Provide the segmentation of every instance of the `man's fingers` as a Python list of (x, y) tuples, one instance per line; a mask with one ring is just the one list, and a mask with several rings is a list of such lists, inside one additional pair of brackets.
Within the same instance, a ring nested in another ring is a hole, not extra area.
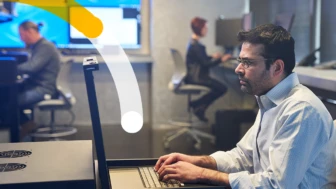
[(155, 171), (158, 171), (162, 165), (162, 163), (166, 160), (169, 155), (164, 155), (166, 156), (161, 156), (155, 165), (154, 168)]
[(166, 182), (172, 179), (174, 179), (178, 181), (182, 180), (181, 179), (179, 175), (177, 174), (168, 174), (164, 176), (162, 180), (162, 181)]
[(167, 158), (162, 164), (159, 170), (158, 171), (159, 175), (163, 170), (163, 166), (164, 167), (168, 165), (170, 165), (177, 160), (174, 159), (176, 158), (172, 156), (171, 156)]
[(160, 167), (162, 161), (160, 157), (160, 160), (159, 158), (155, 165), (154, 168), (155, 171), (157, 171)]
[(164, 167), (164, 169), (159, 175), (159, 180), (162, 180), (165, 175), (171, 174), (175, 174), (176, 172), (176, 170), (174, 168), (170, 167), (166, 167), (168, 166)]
[(160, 167), (162, 161), (160, 158), (155, 165), (154, 168), (155, 171), (157, 171)]

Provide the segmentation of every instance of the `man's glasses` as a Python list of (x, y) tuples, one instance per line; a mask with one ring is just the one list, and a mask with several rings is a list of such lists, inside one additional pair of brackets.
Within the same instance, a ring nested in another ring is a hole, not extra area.
[[(235, 59), (239, 62), (238, 63), (243, 65), (244, 69), (246, 69), (250, 67), (250, 64), (251, 66), (254, 62), (261, 61), (259, 60), (252, 59), (242, 58), (244, 59), (240, 58)], [(263, 60), (267, 61), (268, 60), (274, 60), (274, 58), (271, 58), (267, 59), (263, 58)]]

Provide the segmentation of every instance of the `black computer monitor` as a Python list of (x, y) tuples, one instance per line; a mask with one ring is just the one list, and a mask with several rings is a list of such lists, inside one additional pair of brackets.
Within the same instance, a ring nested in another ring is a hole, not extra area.
[(240, 45), (240, 44), (237, 39), (237, 36), (238, 32), (242, 30), (247, 31), (255, 27), (253, 14), (254, 13), (250, 12), (243, 15), (242, 18), (227, 19), (223, 18), (220, 17), (216, 22), (216, 45), (222, 46), (227, 48), (231, 48)]
[[(58, 47), (62, 46), (67, 45), (69, 41), (68, 32), (68, 22), (50, 12), (41, 8), (34, 6), (22, 3), (16, 3), (11, 7), (13, 8), (12, 13), (13, 17), (12, 20), (0, 24), (0, 48), (4, 49), (11, 48), (24, 48), (25, 46), (21, 40), (18, 32), (19, 24), (26, 20), (32, 21), (36, 23), (43, 23), (40, 32), (45, 38), (55, 43)], [(65, 6), (61, 7), (52, 7), (58, 11), (58, 12), (66, 17), (68, 12), (66, 7)]]
[[(120, 46), (125, 49), (139, 49), (141, 46), (140, 33), (141, 35), (141, 20), (139, 7), (125, 6), (127, 7), (121, 6), (117, 7), (103, 6), (99, 7), (95, 6), (86, 6), (85, 8), (92, 13), (102, 21), (104, 30), (103, 34), (94, 40), (96, 47), (94, 48), (103, 48), (111, 46)], [(69, 46), (71, 48), (88, 48), (93, 47), (91, 43), (84, 34), (79, 31), (74, 27), (70, 25), (69, 30), (70, 41)], [(77, 6), (73, 6), (69, 8), (69, 12), (70, 20), (73, 15), (76, 11), (76, 9), (82, 8)]]
[[(20, 23), (26, 20), (30, 20), (36, 23), (43, 23), (40, 33), (47, 39), (55, 43), (58, 48), (95, 48), (86, 37), (68, 23), (69, 19), (73, 14), (72, 10), (80, 8), (79, 4), (83, 6), (93, 13), (96, 16), (103, 20), (108, 20), (108, 25), (104, 25), (104, 30), (113, 30), (114, 36), (116, 43), (126, 49), (137, 49), (141, 48), (141, 0), (136, 0), (67, 0), (67, 3), (61, 6), (50, 8), (62, 16), (60, 17), (48, 11), (38, 7), (22, 3), (14, 3), (11, 5), (13, 14), (10, 19), (0, 14), (0, 49), (5, 49), (12, 48), (16, 49), (25, 47), (19, 36), (18, 29)], [(109, 40), (102, 40), (97, 42), (97, 44), (107, 46), (112, 45)]]
[(288, 31), (290, 31), (294, 20), (294, 16), (296, 16), (292, 13), (280, 13), (282, 14), (277, 14), (274, 22), (275, 25), (281, 26)]
[(216, 41), (215, 39), (216, 45), (221, 46), (228, 48), (237, 46), (240, 44), (237, 39), (237, 35), (240, 30), (242, 30), (242, 20), (241, 18), (229, 19), (224, 19), (218, 18), (220, 19), (216, 20)]
[(75, 6), (79, 4), (82, 6), (92, 6), (103, 7), (101, 6), (108, 7), (118, 7), (123, 6), (128, 7), (132, 6), (136, 7), (141, 4), (141, 0), (66, 0), (68, 5), (71, 6)]
[(15, 4), (14, 2), (3, 2), (1, 3), (0, 4), (0, 23), (8, 22), (13, 20), (14, 16), (13, 15), (14, 12), (13, 12)]

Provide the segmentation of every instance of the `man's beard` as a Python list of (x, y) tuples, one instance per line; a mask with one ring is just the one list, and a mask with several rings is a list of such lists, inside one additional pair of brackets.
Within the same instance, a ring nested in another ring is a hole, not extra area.
[(241, 91), (248, 94), (252, 94), (251, 87), (249, 87), (246, 85), (241, 85)]
[[(242, 92), (253, 95), (261, 95), (265, 93), (268, 89), (266, 89), (267, 83), (270, 79), (270, 77), (266, 74), (270, 73), (266, 70), (264, 70), (261, 76), (256, 82), (252, 83), (248, 80), (243, 78), (239, 78), (246, 83), (245, 85), (241, 85), (241, 88)], [(255, 85), (252, 85), (253, 84)]]

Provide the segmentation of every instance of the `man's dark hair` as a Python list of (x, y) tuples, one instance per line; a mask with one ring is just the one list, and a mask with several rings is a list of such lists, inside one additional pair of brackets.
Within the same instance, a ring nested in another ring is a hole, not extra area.
[(295, 67), (295, 57), (294, 46), (295, 42), (288, 31), (286, 31), (283, 27), (270, 24), (264, 24), (266, 25), (261, 25), (249, 31), (242, 31), (238, 33), (238, 40), (241, 42), (247, 42), (253, 44), (261, 44), (265, 47), (261, 54), (265, 59), (269, 59), (272, 61), (266, 61), (266, 69), (268, 70), (273, 62), (277, 59), (281, 59), (284, 63), (284, 67), (286, 75), (289, 75)]
[(25, 30), (32, 29), (38, 32), (40, 31), (40, 29), (43, 25), (43, 23), (40, 23), (36, 24), (33, 22), (29, 20), (27, 20), (23, 21), (22, 23), (20, 23), (19, 27), (23, 28)]

